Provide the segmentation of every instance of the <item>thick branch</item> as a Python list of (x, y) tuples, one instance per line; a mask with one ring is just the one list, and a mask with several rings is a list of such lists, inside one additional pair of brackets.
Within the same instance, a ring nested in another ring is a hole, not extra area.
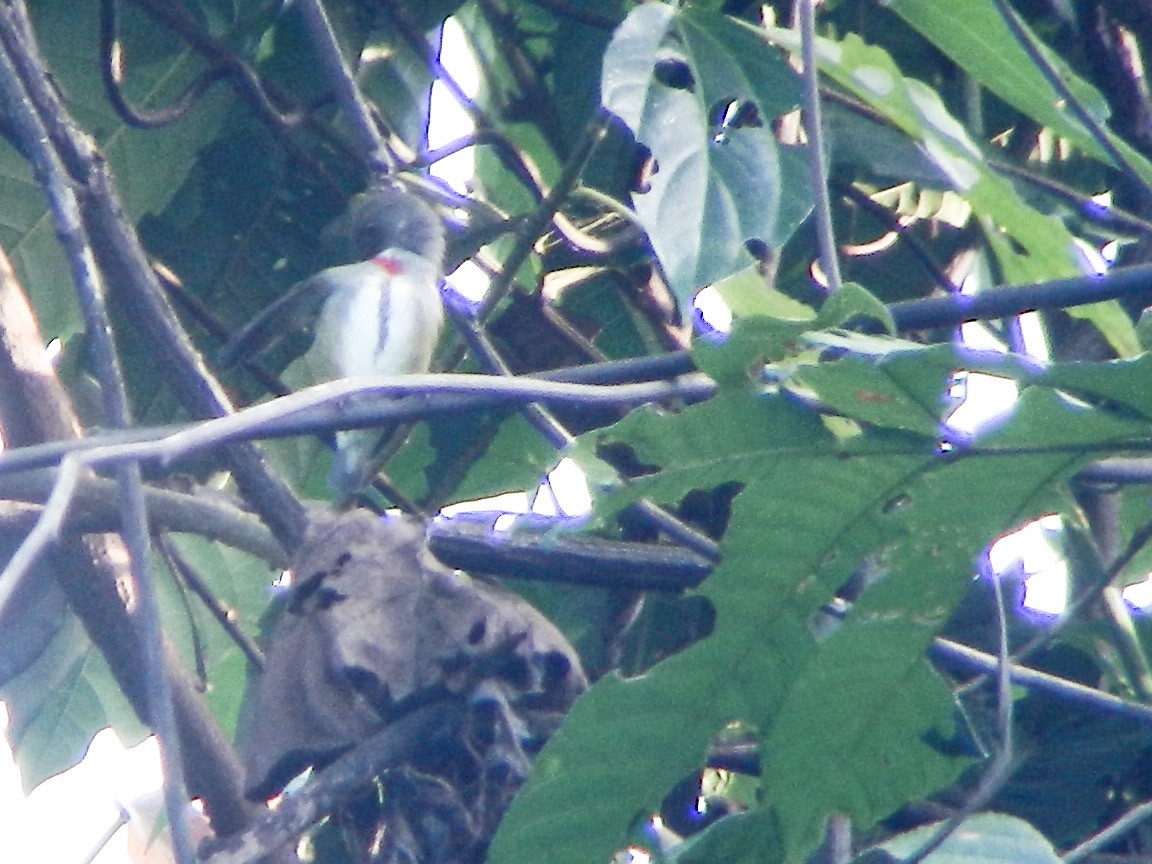
[[(146, 486), (145, 492), (152, 529), (196, 534), (210, 540), (221, 542), (261, 558), (278, 567), (287, 566), (287, 555), (265, 526), (253, 515), (242, 510), (230, 499), (222, 495), (189, 494)], [(94, 476), (83, 479), (77, 489), (66, 526), (68, 530), (83, 533), (114, 532), (120, 529), (116, 496), (116, 483)], [(39, 504), (47, 500), (56, 481), (55, 472), (37, 471), (6, 477), (0, 483), (0, 495), (4, 499)], [(22, 525), (26, 534), (38, 516), (40, 507), (30, 507), (19, 513), (4, 511), (0, 501), (0, 522), (13, 531)]]
[[(86, 304), (88, 325), (102, 338), (108, 333), (86, 231), (91, 227), (75, 210), (73, 166), (86, 159), (96, 162), (90, 142), (68, 122), (35, 47), (22, 4), (12, 3), (0, 7), (0, 34), (4, 55), (3, 80), (5, 105), (16, 136), (37, 167), (39, 180), (48, 188), (58, 222)], [(150, 701), (148, 659), (157, 657), (157, 651), (143, 652), (133, 635), (137, 632), (119, 589), (145, 575), (139, 570), (130, 575), (125, 565), (124, 551), (117, 538), (107, 535), (62, 541), (60, 549), (64, 564), (56, 573), (58, 583), (92, 640), (106, 657), (116, 679), (142, 720), (156, 727), (158, 711), (164, 713), (167, 699)], [(196, 735), (186, 750), (188, 774), (196, 793), (205, 798), (218, 831), (236, 831), (246, 823), (249, 806), (235, 794), (241, 774), (237, 758), (217, 728), (214, 736), (206, 733), (216, 725), (167, 644), (160, 643), (158, 633), (156, 642), (166, 674), (158, 677), (165, 689), (169, 679), (179, 708), (178, 726)], [(78, 428), (64, 392), (58, 384), (40, 419), (43, 427), (28, 424), (23, 430), (30, 444)], [(22, 320), (22, 353), (42, 350), (43, 341), (33, 321)], [(146, 543), (140, 500), (136, 499), (135, 561), (143, 562)], [(118, 372), (105, 355), (105, 387), (113, 384)], [(126, 416), (122, 400), (110, 406), (117, 415)], [(10, 278), (5, 291), (19, 290)], [(111, 196), (104, 202), (118, 214)], [(20, 364), (13, 361), (7, 371), (20, 370)], [(14, 373), (13, 387), (23, 383)], [(53, 123), (51, 132), (39, 124)]]
[[(1152, 265), (1139, 265), (1115, 270), (1102, 274), (1093, 274), (1027, 285), (1001, 287), (976, 295), (955, 295), (894, 303), (888, 307), (900, 331), (956, 326), (966, 322), (1010, 317), (1028, 312), (1073, 307), (1122, 297), (1152, 301)], [(875, 329), (871, 323), (863, 323), (860, 328)]]

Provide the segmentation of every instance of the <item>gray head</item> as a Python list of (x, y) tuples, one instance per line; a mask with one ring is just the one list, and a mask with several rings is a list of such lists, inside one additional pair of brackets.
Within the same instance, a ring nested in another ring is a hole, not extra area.
[(442, 268), (445, 251), (445, 230), (441, 219), (429, 205), (401, 187), (389, 185), (371, 189), (354, 197), (343, 216), (356, 254), (362, 259), (367, 259), (387, 248), (405, 249), (434, 263), (438, 270)]

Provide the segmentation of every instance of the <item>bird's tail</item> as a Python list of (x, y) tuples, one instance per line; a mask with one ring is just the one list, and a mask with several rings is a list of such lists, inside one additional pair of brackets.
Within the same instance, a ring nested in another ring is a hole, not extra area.
[(340, 502), (349, 500), (369, 482), (373, 454), (381, 440), (381, 433), (377, 429), (336, 432), (336, 448), (328, 483)]

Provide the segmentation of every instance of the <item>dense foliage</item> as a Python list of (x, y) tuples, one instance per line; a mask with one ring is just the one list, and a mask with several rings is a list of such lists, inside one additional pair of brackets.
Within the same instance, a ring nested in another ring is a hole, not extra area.
[[(672, 378), (657, 403), (501, 405), (492, 400), (424, 410), (364, 504), (434, 515), (444, 505), (534, 487), (564, 457), (585, 472), (593, 511), (579, 526), (606, 569), (621, 540), (642, 551), (643, 587), (578, 573), (559, 529), (539, 541), (544, 568), (575, 582), (508, 580), (566, 632), (594, 681), (540, 756), (492, 842), (489, 861), (605, 862), (625, 848), (682, 861), (804, 861), (849, 824), (855, 852), (912, 857), (942, 819), (972, 817), (947, 851), (966, 860), (1051, 860), (1089, 840), (1149, 796), (1152, 678), (1144, 623), (1119, 596), (1149, 570), (1152, 392), (1143, 308), (1152, 301), (1152, 100), (1140, 57), (1152, 40), (1152, 5), (1118, 0), (825, 2), (818, 10), (815, 47), (827, 166), (813, 170), (796, 11), (789, 2), (327, 2), (327, 12), (376, 126), (366, 138), (314, 26), (315, 0), (29, 2), (0, 8), (3, 246), (16, 271), (1, 287), (0, 420), (11, 451), (0, 458), (1, 538), (8, 558), (27, 537), (77, 431), (193, 423), (275, 394), (293, 345), (241, 370), (219, 370), (212, 360), (230, 332), (300, 279), (348, 256), (329, 227), (386, 162), (447, 217), (450, 272), (464, 263), (492, 280), (479, 304), (448, 292), (452, 324), (437, 353), (439, 370), (518, 375), (579, 367), (594, 382)], [(242, 431), (259, 443), (201, 446), (172, 466), (126, 437), (101, 465), (141, 463), (165, 653), (132, 629), (151, 598), (116, 592), (141, 574), (139, 525), (111, 481), (136, 489), (130, 470), (82, 480), (59, 537), (22, 580), (0, 576), (0, 694), (12, 712), (11, 738), (27, 787), (73, 765), (95, 732), (110, 723), (129, 741), (163, 720), (148, 653), (166, 657), (192, 792), (227, 812), (218, 787), (254, 668), (252, 644), (274, 603), (268, 585), (300, 540), (308, 506), (328, 504), (326, 434), (341, 421), (338, 409), (291, 438), (273, 423)], [(1052, 514), (1073, 601), (1061, 619), (1023, 615), (1018, 578), (994, 591), (987, 548), (999, 537)], [(427, 36), (454, 15), (479, 67), (479, 93), (465, 100)], [(992, 379), (1016, 385), (1013, 407), (972, 433), (948, 422), (964, 391)], [(453, 146), (427, 147), (432, 82), (457, 95), (475, 128)], [(425, 174), (459, 149), (475, 154), (476, 174), (464, 195)], [(693, 329), (693, 298), (706, 285), (728, 305), (731, 327)], [(656, 591), (670, 548), (712, 572), (698, 584), (671, 577)], [(518, 575), (497, 534), (472, 570)], [(820, 238), (820, 186), (828, 193), (839, 277)], [(1146, 836), (1100, 838), (1109, 853), (1147, 857)], [(220, 835), (243, 831), (255, 816), (238, 811), (214, 824)], [(105, 532), (122, 531), (137, 560), (129, 578), (122, 548)], [(669, 371), (609, 362), (661, 356)], [(39, 358), (45, 343), (60, 348), (52, 373)], [(37, 78), (35, 44), (51, 77)]]

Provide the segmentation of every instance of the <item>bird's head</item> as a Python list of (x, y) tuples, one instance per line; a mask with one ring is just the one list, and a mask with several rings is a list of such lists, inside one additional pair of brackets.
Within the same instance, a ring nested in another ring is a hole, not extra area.
[(442, 269), (446, 246), (443, 222), (435, 211), (418, 197), (399, 186), (382, 186), (357, 195), (350, 203), (343, 218), (358, 259), (365, 261), (385, 249), (403, 249), (432, 262), (438, 271)]

